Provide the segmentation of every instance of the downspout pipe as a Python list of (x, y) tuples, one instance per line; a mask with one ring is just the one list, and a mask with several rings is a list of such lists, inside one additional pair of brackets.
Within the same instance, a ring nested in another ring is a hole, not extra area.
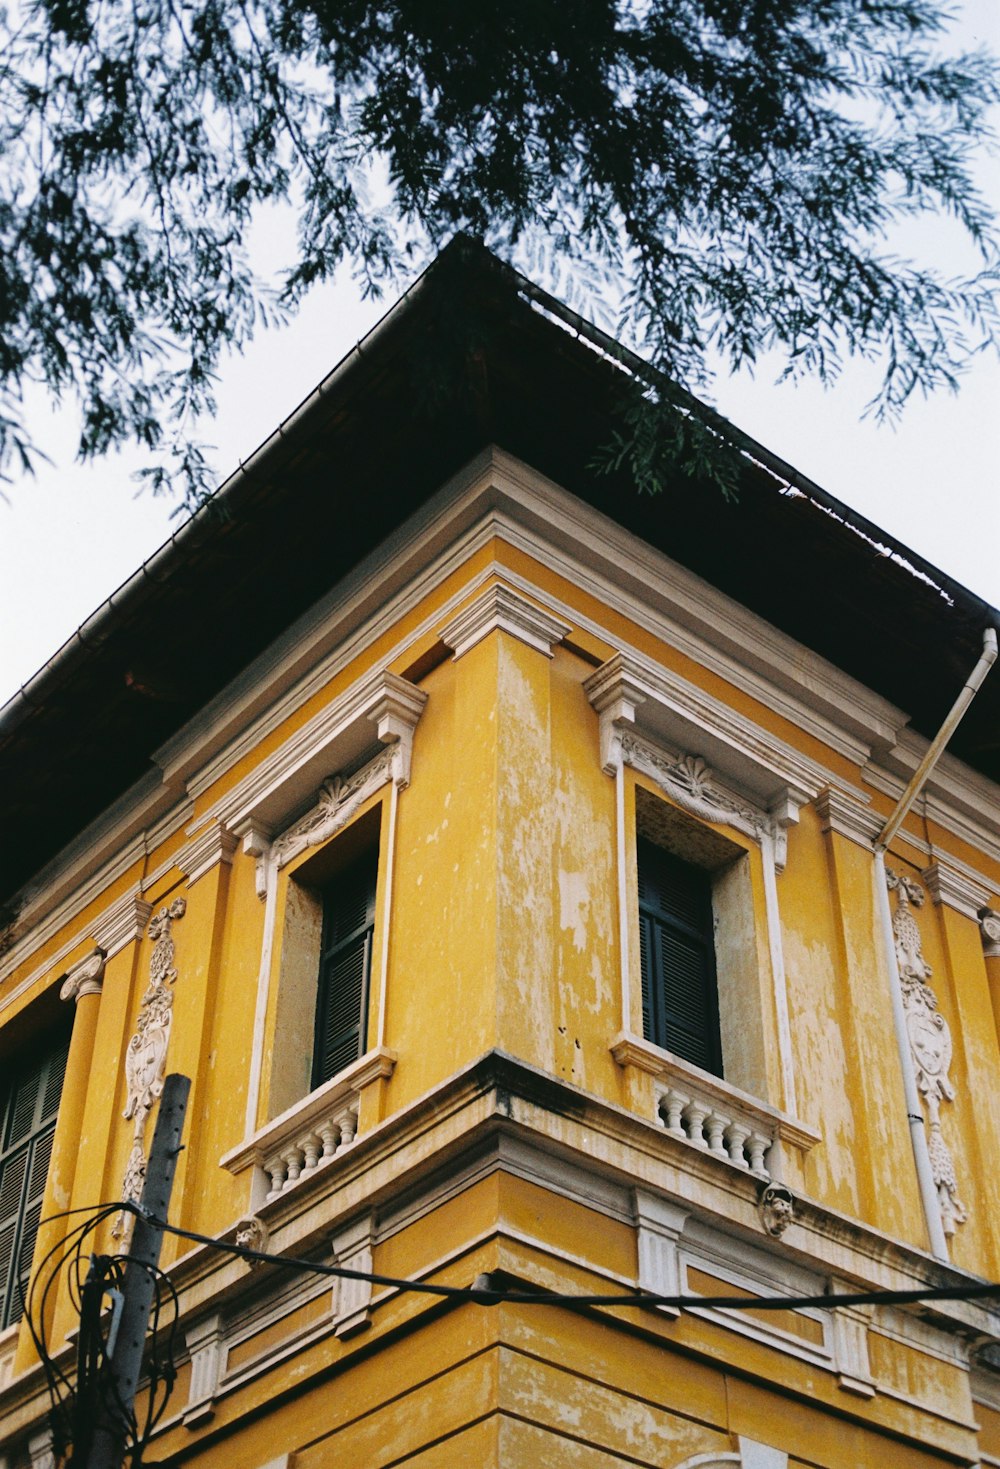
[(918, 1090), (908, 1032), (887, 887), (884, 854), (972, 700), (997, 658), (997, 633), (992, 626), (984, 630), (982, 653), (936, 737), (928, 749), (892, 813), (874, 842), (876, 901), (890, 986), (894, 1025), (901, 1069), (912, 1150), (931, 1251), (937, 1259), (947, 1262), (949, 1255), (929, 1153), (924, 1113)]

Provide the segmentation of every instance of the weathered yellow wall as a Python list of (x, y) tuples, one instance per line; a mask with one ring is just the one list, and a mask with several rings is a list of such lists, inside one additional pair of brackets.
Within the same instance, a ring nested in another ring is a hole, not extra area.
[[(379, 825), (381, 874), (367, 1040), (376, 1045), (377, 977), (386, 959), (385, 1038), (396, 1064), (361, 1123), (375, 1132), (494, 1048), (652, 1122), (652, 1079), (618, 1066), (609, 1049), (622, 1029), (614, 780), (600, 769), (598, 722), (581, 685), (621, 642), (640, 649), (847, 779), (861, 780), (845, 759), (502, 539), (476, 553), (197, 798), (197, 816), (394, 648), (397, 666), (419, 657), (426, 707), (414, 732), (411, 782), (397, 797), (389, 953), (382, 952), (391, 793), (379, 791), (355, 815)], [(626, 1463), (668, 1467), (694, 1453), (729, 1452), (740, 1433), (769, 1442), (779, 1413), (792, 1465), (912, 1468), (963, 1456), (973, 1443), (960, 1373), (886, 1336), (871, 1335), (873, 1373), (897, 1396), (847, 1401), (829, 1373), (703, 1320), (465, 1307), (430, 1312), (398, 1299), (379, 1307), (367, 1336), (311, 1345), (219, 1404), (207, 1428), (171, 1428), (149, 1460), (253, 1467), (294, 1450), (296, 1469), (454, 1466), (470, 1455), (486, 1466), (599, 1469)], [(879, 947), (871, 852), (830, 830), (807, 803), (789, 836), (788, 863), (778, 882), (798, 1119), (822, 1139), (790, 1165), (790, 1180), (812, 1201), (920, 1250), (927, 1246), (909, 1146), (884, 961)], [(178, 833), (144, 860), (153, 912), (182, 895), (188, 908), (173, 926), (177, 968), (169, 1065), (192, 1078), (187, 1147), (179, 1162), (171, 1214), (179, 1224), (223, 1235), (249, 1207), (250, 1169), (234, 1176), (218, 1159), (243, 1143), (266, 908), (255, 892), (255, 859), (240, 848), (189, 886), (172, 862), (182, 841)], [(635, 1230), (533, 1183), (493, 1174), (396, 1232), (376, 1249), (376, 1270), (407, 1277), (446, 1257), (463, 1284), (499, 1260), (594, 1280), (603, 1289), (635, 1278)], [(998, 961), (984, 961), (976, 922), (929, 900), (917, 916), (939, 1006), (955, 1036), (954, 1099), (942, 1114), (970, 1218), (954, 1240), (955, 1263), (978, 1274), (1000, 1275), (1000, 1139), (989, 1103), (1000, 1077)], [(148, 934), (109, 959), (101, 998), (82, 1001), (49, 1188), (51, 1208), (83, 1208), (118, 1195), (131, 1141), (123, 1059), (147, 985), (153, 944)], [(785, 1103), (760, 849), (743, 834), (717, 827), (734, 851), (721, 944), (729, 1080), (776, 1108)], [(312, 1026), (306, 945), (298, 924), (311, 852), (279, 876), (257, 1126), (291, 1106), (307, 1084)], [(490, 567), (490, 556), (604, 629), (608, 642), (584, 631), (549, 657), (505, 631), (493, 631), (457, 659), (436, 648), (433, 614)], [(641, 1034), (634, 851), (637, 789), (666, 802), (652, 781), (628, 771), (625, 785), (632, 1032)], [(88, 950), (84, 943), (2, 1013), (6, 1024)], [(73, 933), (139, 880), (131, 870), (73, 919)], [(12, 988), (66, 945), (70, 929), (51, 938), (9, 981)], [(76, 1319), (65, 1291), (54, 1307), (52, 1338), (61, 1341)], [(267, 1337), (323, 1320), (319, 1297)], [(163, 1261), (177, 1261), (190, 1246), (168, 1239)], [(263, 1339), (232, 1358), (251, 1361)], [(25, 1337), (17, 1368), (32, 1362)], [(111, 1248), (109, 1224), (96, 1243)]]

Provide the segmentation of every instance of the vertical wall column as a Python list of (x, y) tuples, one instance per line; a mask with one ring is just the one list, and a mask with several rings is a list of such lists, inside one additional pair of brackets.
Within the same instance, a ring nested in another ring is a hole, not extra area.
[(509, 586), (492, 583), (440, 631), (441, 639), (452, 648), (456, 662), (492, 635), (496, 635), (496, 828), (496, 1031), (498, 1046), (542, 1066), (551, 1065), (556, 1046), (554, 1007), (551, 980), (553, 949), (553, 880), (554, 818), (552, 814), (551, 669), (553, 650), (570, 628)]
[[(43, 1221), (38, 1230), (32, 1264), (32, 1279), (39, 1267), (80, 1220), (74, 1217), (62, 1217), (71, 1206), (89, 1077), (92, 1064), (105, 966), (105, 954), (99, 948), (73, 966), (64, 976), (60, 989), (60, 999), (74, 1005), (73, 1025), (41, 1217)], [(27, 1331), (21, 1332), (14, 1364), (16, 1373), (35, 1360), (34, 1346)], [(57, 1302), (54, 1290), (46, 1302), (43, 1318), (34, 1322), (35, 1330), (48, 1339)], [(54, 1265), (49, 1262), (42, 1285), (48, 1280)], [(42, 1299), (36, 1283), (36, 1299)]]
[[(211, 1028), (221, 962), (231, 866), (238, 839), (217, 821), (178, 854), (176, 864), (186, 878), (187, 903), (184, 918), (184, 960), (175, 989), (175, 1018), (165, 1070), (189, 1076), (192, 1090), (187, 1107), (191, 1126), (203, 1104), (210, 1050)], [(189, 1217), (190, 1203), (200, 1187), (199, 1163), (217, 1164), (215, 1159), (204, 1159), (198, 1149), (188, 1145), (180, 1155), (175, 1176), (173, 1212), (178, 1219)], [(181, 1242), (170, 1240), (167, 1257), (188, 1247)]]
[(850, 1075), (847, 1082), (855, 1099), (852, 1146), (858, 1213), (867, 1221), (895, 1236), (923, 1243), (925, 1230), (907, 1125), (903, 1083), (894, 1040), (895, 1031), (889, 985), (879, 941), (879, 922), (875, 901), (872, 844), (882, 824), (878, 815), (842, 793), (828, 789), (816, 801), (826, 842), (834, 916), (838, 934), (839, 1008)]
[[(981, 1236), (981, 1253), (992, 1263), (989, 1272), (995, 1279), (1000, 1273), (1000, 1222), (992, 1205), (992, 1182), (1000, 1176), (1000, 1147), (992, 1107), (981, 1105), (981, 1099), (992, 1097), (1000, 1071), (1000, 1054), (983, 951), (979, 917), (985, 895), (983, 889), (963, 875), (936, 862), (921, 874), (937, 911), (946, 959), (946, 974), (934, 976), (933, 983), (939, 1000), (946, 994), (953, 1022), (950, 1028), (954, 1056), (952, 1081), (957, 1083), (954, 1106), (949, 1110), (957, 1136), (959, 1127), (969, 1176), (959, 1179), (959, 1189), (965, 1193), (970, 1220), (952, 1242), (962, 1263), (962, 1236), (970, 1231)], [(974, 1204), (976, 1192), (980, 1192), (979, 1207)]]

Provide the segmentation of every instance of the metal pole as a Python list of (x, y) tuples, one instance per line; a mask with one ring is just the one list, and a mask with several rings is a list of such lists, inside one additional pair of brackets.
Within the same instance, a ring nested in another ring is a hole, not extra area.
[(176, 1074), (165, 1077), (140, 1206), (135, 1225), (124, 1278), (122, 1314), (110, 1365), (110, 1378), (87, 1463), (87, 1469), (121, 1469), (128, 1416), (132, 1411), (139, 1378), (154, 1289), (154, 1276), (161, 1252), (163, 1229), (150, 1220), (166, 1220), (191, 1083), (189, 1078)]

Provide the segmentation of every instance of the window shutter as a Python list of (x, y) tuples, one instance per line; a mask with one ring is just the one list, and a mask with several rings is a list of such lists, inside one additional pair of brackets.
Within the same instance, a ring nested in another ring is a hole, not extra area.
[(325, 897), (322, 950), (317, 1001), (312, 1085), (315, 1089), (360, 1056), (364, 1052), (376, 892), (377, 852), (369, 853), (342, 874)]
[(710, 874), (642, 840), (638, 845), (640, 917), (640, 951), (644, 1035), (658, 1045), (707, 1070), (721, 1075), (721, 1061)]
[(20, 1317), (42, 1210), (46, 1182), (68, 1052), (68, 1038), (33, 1059), (13, 1076), (3, 1107), (0, 1129), (0, 1328), (8, 1326)]

